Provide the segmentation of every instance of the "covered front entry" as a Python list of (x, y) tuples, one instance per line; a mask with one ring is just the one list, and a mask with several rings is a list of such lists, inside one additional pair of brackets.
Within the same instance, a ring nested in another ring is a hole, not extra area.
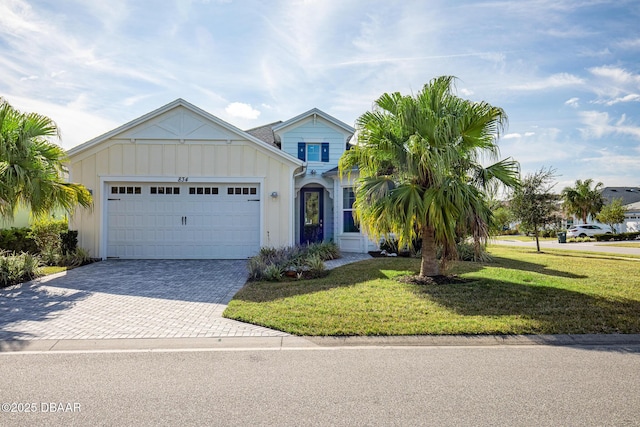
[(107, 183), (106, 213), (107, 257), (112, 258), (139, 259), (239, 259), (256, 255), (260, 246), (260, 193), (258, 184), (196, 183), (151, 183), (132, 182), (128, 183)]
[(303, 244), (322, 242), (324, 238), (324, 188), (303, 188), (300, 192), (300, 243)]

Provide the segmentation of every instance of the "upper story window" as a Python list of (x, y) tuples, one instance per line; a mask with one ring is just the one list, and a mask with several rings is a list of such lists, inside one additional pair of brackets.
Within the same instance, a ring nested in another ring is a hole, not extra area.
[(329, 162), (329, 142), (316, 143), (312, 143), (298, 142), (298, 158), (301, 160), (311, 162)]
[(321, 161), (320, 150), (320, 144), (306, 144), (306, 160), (309, 161), (317, 161), (315, 162)]

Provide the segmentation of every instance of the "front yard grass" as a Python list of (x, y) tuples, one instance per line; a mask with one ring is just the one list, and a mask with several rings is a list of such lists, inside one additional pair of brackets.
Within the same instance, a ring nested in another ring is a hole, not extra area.
[(65, 271), (69, 268), (68, 267), (62, 266), (44, 266), (46, 267), (41, 267), (41, 276), (45, 276)]
[(454, 265), (451, 272), (459, 275), (464, 283), (419, 285), (399, 282), (397, 277), (417, 273), (420, 260), (408, 258), (377, 258), (344, 266), (331, 271), (328, 276), (320, 279), (280, 282), (249, 282), (231, 301), (224, 313), (225, 317), (277, 329), (297, 335), (327, 336), (389, 335), (506, 334), (622, 333), (640, 333), (640, 264), (638, 260), (616, 258), (570, 251), (556, 251), (538, 254), (530, 249), (494, 245), (489, 248), (495, 262), (483, 264), (461, 262)]

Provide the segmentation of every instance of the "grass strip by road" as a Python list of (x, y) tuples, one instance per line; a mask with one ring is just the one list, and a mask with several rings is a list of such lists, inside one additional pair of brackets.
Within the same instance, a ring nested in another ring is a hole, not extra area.
[[(528, 242), (535, 241), (535, 237), (531, 236), (519, 235), (499, 235), (497, 236), (492, 236), (491, 239), (496, 240), (505, 241), (509, 241)], [(539, 241), (553, 241), (557, 240), (557, 237), (539, 237)]]
[(250, 282), (236, 295), (224, 312), (225, 317), (277, 329), (297, 335), (325, 336), (497, 334), (640, 333), (640, 265), (638, 261), (561, 250), (539, 254), (531, 249), (496, 245), (489, 248), (495, 262), (482, 264), (462, 262), (454, 264), (452, 271), (465, 281), (460, 283), (420, 285), (400, 282), (399, 277), (417, 273), (420, 260), (408, 258), (378, 258), (343, 266), (331, 271), (328, 276), (320, 279), (280, 282)]
[(610, 246), (619, 247), (636, 248), (640, 248), (640, 242), (629, 242), (625, 243), (608, 243), (605, 245), (596, 245), (599, 246)]

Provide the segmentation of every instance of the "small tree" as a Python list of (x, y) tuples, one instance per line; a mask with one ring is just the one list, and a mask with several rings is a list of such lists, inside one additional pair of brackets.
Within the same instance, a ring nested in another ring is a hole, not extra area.
[(524, 227), (533, 231), (536, 241), (537, 252), (540, 252), (539, 236), (539, 232), (541, 228), (550, 223), (554, 222), (555, 218), (554, 212), (556, 208), (555, 204), (558, 198), (551, 190), (555, 184), (552, 184), (555, 178), (555, 170), (543, 168), (532, 174), (528, 174), (522, 182), (522, 185), (514, 191), (510, 205), (514, 216), (521, 222)]
[(513, 218), (513, 214), (510, 209), (505, 206), (498, 205), (496, 206), (491, 206), (492, 214), (492, 218), (490, 230), (490, 234), (495, 235), (499, 235), (504, 233), (505, 227), (508, 227)]
[(78, 206), (89, 208), (92, 204), (92, 195), (83, 185), (66, 182), (65, 178), (68, 174), (67, 163), (68, 159), (63, 148), (48, 140), (52, 138), (58, 138), (60, 134), (58, 127), (50, 118), (36, 113), (23, 113), (15, 109), (4, 99), (0, 97), (0, 217), (12, 219), (19, 205), (27, 206), (36, 217), (44, 217), (53, 209), (60, 207), (70, 213)]
[(618, 233), (614, 225), (622, 223), (625, 219), (625, 214), (626, 210), (622, 204), (622, 198), (616, 198), (609, 203), (604, 206), (598, 214), (596, 218), (597, 220), (610, 226), (614, 233)]
[(562, 196), (564, 203), (564, 210), (571, 215), (575, 215), (582, 219), (583, 223), (587, 223), (587, 216), (595, 217), (604, 204), (604, 200), (601, 191), (603, 183), (599, 182), (595, 184), (593, 188), (590, 186), (594, 183), (592, 179), (576, 180), (574, 187), (567, 187), (562, 190)]

